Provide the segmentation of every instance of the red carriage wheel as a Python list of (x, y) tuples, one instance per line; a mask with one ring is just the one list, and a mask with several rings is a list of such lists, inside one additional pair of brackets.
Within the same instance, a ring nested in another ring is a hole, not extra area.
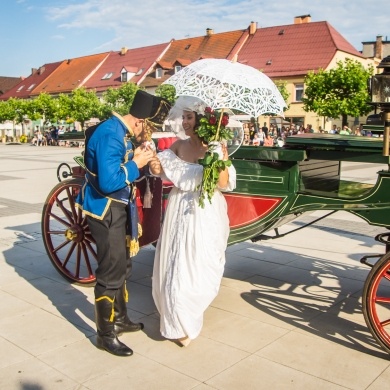
[(388, 252), (378, 260), (371, 270), (364, 285), (363, 298), (363, 314), (368, 327), (375, 338), (385, 351), (390, 353), (390, 252)]
[(46, 199), (42, 216), (42, 234), (44, 243), (48, 256), (58, 272), (68, 281), (84, 285), (94, 285), (96, 280), (94, 273), (94, 269), (96, 265), (96, 248), (87, 223), (85, 215), (75, 206), (75, 199), (81, 188), (83, 182), (82, 178), (73, 178), (61, 182), (54, 187)]

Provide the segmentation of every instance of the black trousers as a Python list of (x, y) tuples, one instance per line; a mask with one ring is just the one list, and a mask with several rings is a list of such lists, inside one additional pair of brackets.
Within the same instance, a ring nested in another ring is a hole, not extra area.
[(92, 235), (96, 243), (98, 266), (95, 272), (96, 279), (95, 296), (107, 295), (113, 298), (117, 289), (122, 287), (126, 280), (131, 274), (132, 262), (126, 244), (126, 229), (127, 213), (125, 205), (113, 202), (109, 208), (103, 220), (100, 220), (87, 216), (87, 221)]

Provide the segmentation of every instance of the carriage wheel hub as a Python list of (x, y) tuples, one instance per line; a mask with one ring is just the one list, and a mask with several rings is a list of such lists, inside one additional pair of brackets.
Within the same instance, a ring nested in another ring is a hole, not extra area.
[(83, 234), (82, 229), (78, 226), (73, 226), (71, 227), (65, 231), (65, 236), (68, 240), (72, 241), (81, 242), (83, 239)]

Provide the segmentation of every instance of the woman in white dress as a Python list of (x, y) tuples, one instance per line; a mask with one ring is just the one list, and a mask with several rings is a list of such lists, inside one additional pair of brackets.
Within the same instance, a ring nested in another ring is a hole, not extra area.
[[(162, 335), (168, 339), (178, 340), (184, 347), (199, 335), (202, 328), (204, 312), (217, 295), (223, 274), (225, 262), (225, 253), (229, 232), (229, 224), (226, 201), (220, 190), (231, 191), (235, 188), (236, 174), (233, 165), (220, 172), (218, 187), (209, 203), (206, 199), (204, 208), (199, 206), (199, 192), (197, 188), (202, 181), (203, 167), (197, 161), (205, 156), (208, 147), (198, 136), (195, 130), (200, 120), (199, 107), (194, 98), (180, 98), (172, 111), (185, 102), (182, 114), (182, 126), (188, 138), (176, 141), (171, 148), (159, 153), (149, 165), (152, 173), (172, 182), (174, 186), (170, 193), (161, 233), (157, 245), (154, 263), (152, 291), (155, 304), (160, 314), (160, 330)], [(228, 155), (226, 147), (220, 146), (222, 159), (227, 161)]]

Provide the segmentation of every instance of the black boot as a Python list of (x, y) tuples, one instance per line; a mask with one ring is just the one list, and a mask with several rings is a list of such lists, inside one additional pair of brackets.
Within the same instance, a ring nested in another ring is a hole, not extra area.
[(126, 303), (128, 299), (128, 293), (126, 287), (126, 281), (119, 290), (116, 291), (114, 303), (114, 332), (118, 335), (127, 332), (135, 332), (143, 329), (144, 325), (141, 323), (134, 323), (128, 318), (127, 314), (127, 310)]
[(113, 307), (115, 301), (108, 296), (102, 296), (95, 299), (95, 312), (97, 332), (96, 346), (100, 349), (102, 349), (117, 356), (131, 356), (134, 352), (118, 339), (114, 331), (114, 324), (113, 319), (114, 312)]

